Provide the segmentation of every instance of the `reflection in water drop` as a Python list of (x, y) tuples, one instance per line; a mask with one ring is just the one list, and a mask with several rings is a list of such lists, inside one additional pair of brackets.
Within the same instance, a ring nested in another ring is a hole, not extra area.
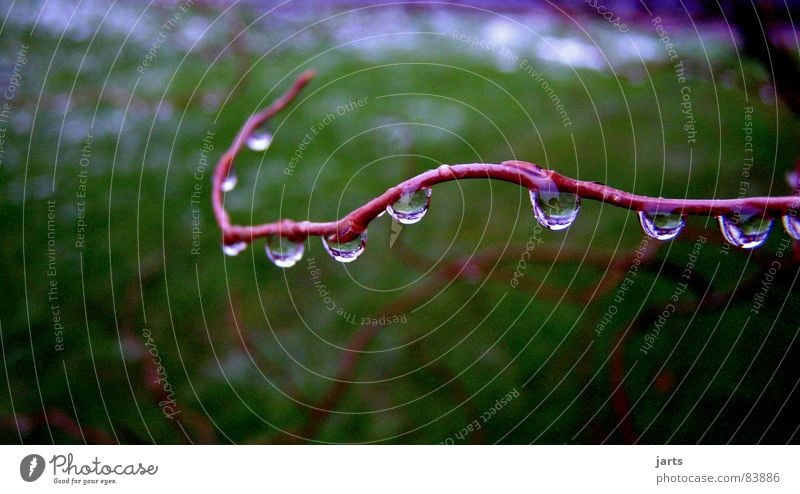
[(288, 268), (293, 266), (302, 259), (304, 252), (304, 242), (294, 242), (284, 237), (277, 235), (267, 237), (265, 248), (266, 255), (277, 267)]
[(247, 138), (246, 144), (249, 149), (253, 151), (266, 151), (269, 147), (272, 141), (272, 134), (268, 132), (256, 132)]
[(576, 194), (559, 192), (555, 190), (531, 190), (530, 195), (534, 214), (538, 222), (543, 226), (553, 230), (562, 230), (568, 228), (573, 222), (577, 216), (580, 206), (580, 198)]
[(640, 222), (645, 233), (652, 238), (659, 240), (669, 240), (675, 238), (681, 231), (685, 225), (686, 221), (684, 216), (679, 213), (660, 213), (662, 212), (650, 213), (641, 210), (638, 214)]
[(428, 210), (430, 204), (431, 188), (422, 188), (413, 192), (403, 194), (398, 201), (391, 205), (387, 206), (386, 211), (398, 222), (404, 224), (413, 224), (418, 222), (424, 217)]
[(783, 215), (782, 222), (784, 227), (786, 231), (792, 238), (796, 240), (800, 240), (800, 219), (796, 216), (792, 216), (791, 214)]
[(230, 172), (222, 183), (221, 187), (222, 191), (227, 192), (233, 190), (236, 186), (238, 182), (238, 178), (234, 172)]
[(247, 248), (247, 243), (242, 241), (243, 242), (236, 242), (228, 244), (223, 243), (222, 248), (224, 254), (228, 256), (236, 256)]
[(719, 216), (718, 219), (721, 231), (726, 241), (732, 245), (746, 249), (758, 247), (762, 245), (767, 239), (773, 225), (773, 218), (762, 218), (760, 213), (758, 214), (741, 214), (737, 219), (731, 215), (723, 216)]
[(367, 232), (365, 231), (356, 238), (348, 242), (340, 243), (333, 240), (328, 240), (324, 235), (322, 238), (323, 245), (326, 251), (336, 260), (343, 263), (352, 262), (364, 252), (367, 239)]

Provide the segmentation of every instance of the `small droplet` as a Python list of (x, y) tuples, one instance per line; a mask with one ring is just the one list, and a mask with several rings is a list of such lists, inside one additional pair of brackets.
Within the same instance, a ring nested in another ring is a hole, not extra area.
[(228, 256), (236, 256), (246, 249), (247, 243), (243, 241), (241, 242), (236, 242), (228, 244), (223, 243), (222, 249), (224, 254)]
[(293, 266), (302, 259), (304, 251), (304, 242), (294, 242), (284, 237), (278, 235), (268, 236), (266, 241), (265, 250), (267, 256), (277, 267), (288, 268)]
[(568, 228), (576, 218), (580, 208), (580, 197), (572, 193), (564, 193), (553, 190), (531, 190), (530, 195), (534, 214), (538, 222), (543, 226), (552, 230), (562, 230)]
[(681, 231), (685, 225), (686, 221), (684, 216), (679, 213), (660, 213), (662, 212), (650, 213), (641, 210), (638, 214), (640, 222), (645, 233), (652, 238), (659, 240), (670, 240), (676, 237)]
[(230, 172), (222, 183), (221, 188), (223, 192), (228, 192), (234, 189), (237, 185), (238, 179), (235, 173)]
[(790, 214), (783, 216), (782, 221), (785, 230), (792, 238), (796, 240), (800, 240), (800, 220), (797, 216), (793, 216)]
[(720, 228), (725, 240), (732, 245), (745, 249), (749, 249), (761, 246), (767, 239), (773, 225), (773, 218), (763, 218), (758, 214), (741, 214), (737, 219), (731, 215), (718, 217)]
[(429, 207), (432, 188), (422, 188), (415, 191), (403, 194), (398, 201), (391, 205), (387, 206), (386, 211), (398, 222), (404, 224), (413, 224), (418, 222), (424, 217), (427, 212)]
[(269, 132), (261, 132), (259, 133), (254, 133), (247, 138), (246, 145), (250, 150), (259, 152), (266, 151), (269, 147), (272, 141), (273, 135)]
[(357, 258), (364, 252), (367, 239), (367, 233), (364, 232), (356, 238), (348, 242), (341, 243), (327, 240), (325, 236), (322, 237), (323, 246), (328, 253), (337, 261), (345, 263), (354, 261)]

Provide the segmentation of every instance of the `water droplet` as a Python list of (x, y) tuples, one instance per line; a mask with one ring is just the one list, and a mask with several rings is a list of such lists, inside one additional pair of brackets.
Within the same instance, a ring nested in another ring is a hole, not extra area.
[(243, 241), (241, 242), (236, 242), (228, 244), (223, 243), (222, 248), (224, 254), (228, 256), (236, 256), (246, 249), (247, 243)]
[(249, 149), (253, 151), (259, 151), (257, 152), (265, 151), (268, 149), (272, 141), (273, 135), (269, 132), (261, 132), (259, 133), (254, 133), (247, 138), (246, 144)]
[(773, 225), (773, 218), (763, 218), (758, 214), (742, 214), (737, 218), (730, 216), (719, 216), (718, 219), (721, 231), (726, 241), (732, 245), (746, 249), (758, 247), (762, 245), (767, 239)]
[(227, 176), (222, 183), (221, 188), (223, 192), (228, 192), (234, 189), (238, 183), (238, 179), (235, 173), (231, 172)]
[(793, 216), (790, 214), (786, 214), (788, 215), (783, 216), (782, 221), (784, 227), (786, 231), (792, 238), (796, 240), (800, 240), (800, 220), (797, 216)]
[(340, 243), (332, 240), (328, 241), (324, 235), (322, 238), (323, 245), (326, 251), (337, 261), (345, 263), (354, 261), (357, 258), (364, 252), (367, 239), (367, 233), (363, 232), (360, 236), (348, 242)]
[(284, 237), (278, 235), (268, 236), (266, 241), (265, 250), (267, 257), (277, 266), (283, 268), (288, 268), (293, 266), (302, 259), (304, 251), (304, 242), (294, 242)]
[(580, 206), (580, 197), (572, 193), (563, 193), (556, 190), (531, 190), (530, 195), (534, 214), (538, 222), (543, 226), (553, 230), (562, 230), (568, 228), (573, 222), (577, 216)]
[(422, 188), (415, 191), (403, 194), (398, 201), (391, 205), (387, 206), (386, 211), (398, 222), (404, 224), (413, 224), (418, 222), (424, 217), (428, 210), (432, 191), (431, 188)]
[(669, 212), (671, 213), (660, 213), (662, 212), (650, 213), (641, 210), (638, 214), (640, 222), (645, 233), (649, 236), (658, 240), (670, 240), (676, 237), (681, 231), (685, 225), (686, 221), (684, 216), (679, 213)]

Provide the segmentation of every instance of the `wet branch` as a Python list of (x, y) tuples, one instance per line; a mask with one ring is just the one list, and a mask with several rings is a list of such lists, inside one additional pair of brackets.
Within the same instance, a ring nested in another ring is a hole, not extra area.
[(577, 194), (581, 199), (590, 199), (639, 212), (708, 216), (720, 216), (739, 213), (760, 215), (768, 219), (785, 215), (800, 206), (800, 197), (792, 196), (758, 197), (731, 199), (671, 199), (633, 194), (599, 183), (574, 179), (525, 161), (511, 160), (497, 164), (482, 163), (443, 165), (418, 175), (388, 189), (382, 194), (338, 220), (329, 222), (294, 221), (289, 219), (259, 225), (245, 226), (232, 224), (224, 205), (223, 183), (233, 168), (233, 160), (238, 155), (248, 138), (263, 124), (287, 106), (311, 80), (315, 75), (311, 70), (300, 75), (289, 90), (268, 107), (252, 116), (247, 120), (229, 148), (220, 158), (213, 176), (212, 204), (216, 220), (221, 229), (225, 245), (240, 242), (250, 243), (257, 238), (279, 235), (295, 242), (303, 241), (309, 236), (323, 236), (339, 242), (349, 242), (364, 232), (371, 221), (406, 194), (444, 182), (469, 179), (492, 179), (515, 183), (528, 189)]

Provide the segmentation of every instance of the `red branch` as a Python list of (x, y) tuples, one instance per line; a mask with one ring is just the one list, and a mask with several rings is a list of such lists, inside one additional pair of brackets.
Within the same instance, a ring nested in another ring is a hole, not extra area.
[(223, 183), (232, 169), (233, 161), (251, 135), (268, 120), (286, 107), (311, 80), (315, 75), (311, 70), (300, 75), (289, 90), (268, 107), (248, 119), (218, 163), (213, 176), (212, 200), (215, 217), (222, 231), (224, 243), (251, 242), (256, 238), (277, 235), (299, 242), (310, 236), (325, 236), (340, 242), (352, 240), (367, 229), (368, 224), (404, 194), (447, 181), (470, 179), (493, 179), (514, 183), (532, 190), (544, 189), (576, 194), (583, 199), (591, 199), (635, 211), (679, 213), (683, 215), (718, 216), (738, 212), (763, 215), (767, 217), (779, 217), (800, 206), (800, 198), (794, 196), (762, 197), (731, 199), (665, 199), (633, 194), (598, 183), (573, 179), (525, 161), (506, 161), (499, 164), (483, 163), (444, 165), (411, 178), (397, 185), (336, 221), (326, 222), (295, 221), (286, 219), (260, 225), (244, 226), (231, 224), (229, 216), (224, 207)]

